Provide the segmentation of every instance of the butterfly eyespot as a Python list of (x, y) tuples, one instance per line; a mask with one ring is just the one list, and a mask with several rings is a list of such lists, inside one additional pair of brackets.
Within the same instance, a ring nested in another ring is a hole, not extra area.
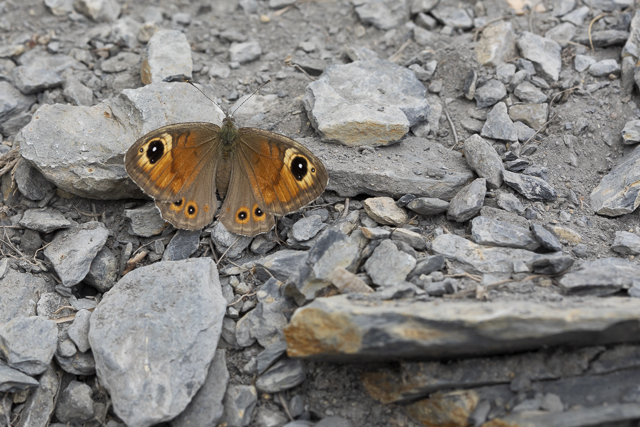
[(247, 207), (241, 207), (236, 213), (236, 222), (241, 223), (239, 224), (244, 224), (248, 223), (250, 218), (249, 211)]
[(209, 210), (209, 205), (207, 205), (209, 204), (205, 205), (203, 209), (204, 209), (205, 212), (208, 212)]
[(161, 159), (164, 154), (164, 144), (159, 138), (150, 142), (147, 148), (146, 155), (150, 164), (154, 164)]
[(193, 202), (189, 202), (186, 207), (185, 210), (185, 215), (189, 218), (195, 218), (195, 217), (197, 213), (197, 205)]
[(290, 169), (296, 180), (301, 181), (307, 176), (308, 172), (308, 163), (307, 159), (301, 156), (297, 156), (292, 159), (290, 165)]
[(260, 217), (264, 215), (264, 213), (259, 207), (255, 207), (254, 211), (254, 215), (258, 217)]
[(140, 148), (139, 152), (142, 153), (144, 153), (144, 149), (142, 148)]
[(316, 169), (315, 168), (311, 168), (311, 172), (314, 173), (316, 172)]
[(183, 204), (184, 200), (185, 199), (180, 199), (182, 200), (179, 200), (175, 202), (174, 203), (175, 206), (179, 207)]

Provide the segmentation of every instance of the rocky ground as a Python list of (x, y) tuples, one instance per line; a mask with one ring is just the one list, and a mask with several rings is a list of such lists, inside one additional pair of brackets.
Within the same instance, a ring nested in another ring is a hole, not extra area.
[[(635, 210), (638, 205), (640, 114), (638, 106), (640, 17), (629, 0), (494, 1), (402, 0), (139, 2), (60, 0), (0, 0), (0, 166), (2, 197), (0, 220), (0, 427), (9, 426), (338, 426), (635, 426), (640, 422), (640, 264), (640, 225)], [(140, 136), (163, 125), (192, 121), (222, 122), (223, 112), (202, 94), (174, 76), (191, 76), (197, 87), (235, 116), (238, 126), (254, 126), (291, 136), (308, 147), (325, 163), (330, 179), (326, 192), (308, 208), (279, 219), (275, 230), (255, 238), (233, 235), (217, 221), (200, 231), (174, 230), (124, 172), (123, 154)]]

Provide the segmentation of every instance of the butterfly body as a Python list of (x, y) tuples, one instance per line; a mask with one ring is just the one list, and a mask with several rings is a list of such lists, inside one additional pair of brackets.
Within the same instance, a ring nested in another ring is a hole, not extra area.
[(324, 190), (328, 181), (328, 174), (322, 162), (305, 147), (293, 140), (282, 135), (256, 128), (238, 128), (228, 113), (221, 126), (201, 122), (183, 123), (165, 126), (148, 133), (136, 141), (125, 154), (125, 167), (130, 177), (148, 194), (153, 197), (163, 217), (177, 228), (196, 230), (212, 222), (217, 206), (216, 191), (224, 200), (220, 213), (220, 220), (230, 232), (251, 236), (269, 231), (275, 224), (274, 215), (283, 215), (297, 210), (316, 199)]

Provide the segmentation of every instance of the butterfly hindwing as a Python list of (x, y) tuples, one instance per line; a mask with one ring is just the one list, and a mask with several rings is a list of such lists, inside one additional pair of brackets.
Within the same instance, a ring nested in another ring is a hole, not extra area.
[(210, 123), (182, 123), (162, 127), (145, 135), (135, 142), (125, 155), (125, 167), (130, 177), (148, 194), (153, 197), (164, 218), (177, 228), (196, 230), (212, 222), (216, 210), (215, 181), (216, 168), (219, 160), (218, 152), (220, 145), (219, 135), (220, 127)]

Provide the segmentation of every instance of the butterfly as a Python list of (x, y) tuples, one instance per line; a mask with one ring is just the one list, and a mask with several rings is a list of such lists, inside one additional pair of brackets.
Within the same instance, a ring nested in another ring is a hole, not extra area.
[(291, 138), (258, 128), (236, 126), (233, 118), (227, 112), (221, 126), (212, 123), (191, 122), (168, 125), (152, 131), (138, 139), (125, 153), (125, 168), (132, 180), (147, 194), (153, 198), (163, 218), (177, 228), (191, 230), (201, 229), (213, 221), (217, 206), (216, 192), (224, 199), (218, 218), (228, 231), (245, 236), (253, 236), (270, 231), (275, 225), (274, 215), (284, 215), (298, 210), (318, 198), (328, 185), (328, 174), (324, 165), (311, 151)]

